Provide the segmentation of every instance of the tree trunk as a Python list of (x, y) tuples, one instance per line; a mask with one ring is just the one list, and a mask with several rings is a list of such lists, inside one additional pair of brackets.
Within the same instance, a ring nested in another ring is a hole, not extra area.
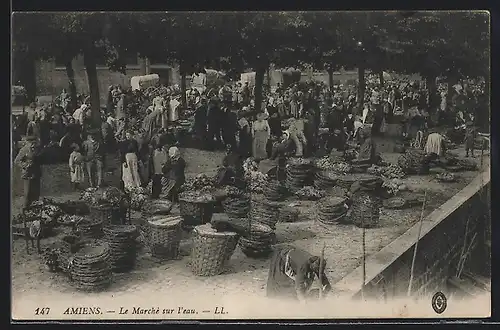
[(328, 72), (328, 81), (330, 89), (334, 88), (333, 87), (334, 82), (333, 81), (333, 71), (334, 70), (330, 69), (326, 72)]
[(428, 107), (431, 111), (435, 111), (438, 105), (437, 101), (438, 99), (437, 94), (436, 81), (436, 77), (434, 76), (426, 76), (425, 78), (426, 86), (428, 94)]
[(365, 69), (363, 63), (358, 69), (358, 114), (362, 114), (364, 106), (365, 88)]
[(256, 70), (255, 81), (255, 112), (258, 113), (262, 111), (262, 101), (263, 97), (262, 96), (262, 90), (266, 68), (262, 65), (259, 65)]
[(24, 52), (17, 51), (13, 53), (12, 64), (13, 66), (12, 71), (13, 85), (20, 85), (26, 88), (27, 103), (35, 102), (36, 96), (36, 59), (28, 53)]
[(74, 72), (72, 64), (72, 59), (69, 59), (65, 64), (66, 72), (68, 77), (69, 83), (69, 93), (71, 100), (70, 108), (71, 110), (75, 110), (77, 106), (77, 94), (75, 80)]
[(100, 127), (101, 122), (100, 107), (99, 84), (97, 73), (96, 64), (94, 44), (90, 44), (85, 50), (84, 55), (84, 63), (88, 79), (91, 106), (92, 120), (93, 126)]
[(271, 89), (271, 79), (270, 68), (268, 65), (266, 72), (267, 70), (267, 87), (270, 93)]
[(383, 71), (379, 71), (379, 82), (381, 87), (385, 86), (384, 85), (384, 78)]
[(186, 94), (186, 73), (182, 65), (180, 66), (181, 84), (180, 82), (181, 91), (181, 103), (183, 108), (186, 108), (187, 103)]

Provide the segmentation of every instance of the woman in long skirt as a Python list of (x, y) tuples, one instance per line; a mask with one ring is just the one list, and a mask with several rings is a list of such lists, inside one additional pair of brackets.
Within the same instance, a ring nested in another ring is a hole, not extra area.
[(70, 175), (71, 182), (74, 186), (75, 189), (79, 189), (81, 184), (84, 183), (85, 178), (84, 177), (84, 169), (83, 164), (84, 160), (79, 147), (77, 144), (72, 144), (71, 147), (73, 151), (70, 155), (69, 159)]
[(122, 178), (125, 190), (132, 190), (141, 187), (141, 183), (139, 174), (138, 153), (139, 153), (137, 140), (133, 139), (131, 132), (126, 132), (126, 139), (123, 143), (122, 156)]
[(252, 128), (253, 142), (253, 156), (256, 161), (261, 161), (259, 160), (267, 159), (267, 144), (270, 137), (270, 128), (266, 117), (267, 117), (264, 113), (259, 113), (257, 116), (257, 120), (253, 124)]

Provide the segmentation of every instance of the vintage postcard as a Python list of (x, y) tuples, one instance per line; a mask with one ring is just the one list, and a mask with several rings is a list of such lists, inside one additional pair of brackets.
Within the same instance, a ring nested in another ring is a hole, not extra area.
[(369, 11), (275, 12), (14, 12), (12, 18), (12, 183), (12, 320), (225, 320), (248, 319), (478, 318), (491, 316), (490, 31), (490, 17), (487, 11)]

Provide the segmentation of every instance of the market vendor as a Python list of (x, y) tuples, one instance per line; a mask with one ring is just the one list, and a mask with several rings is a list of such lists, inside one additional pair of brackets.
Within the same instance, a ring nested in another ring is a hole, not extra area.
[(14, 161), (21, 169), (21, 176), (24, 182), (24, 196), (23, 211), (27, 209), (33, 202), (38, 200), (40, 196), (41, 174), (42, 174), (41, 167), (41, 151), (39, 142), (35, 136), (26, 136), (25, 139), (26, 143), (20, 150)]
[(286, 162), (287, 158), (293, 154), (294, 150), (294, 142), (290, 139), (290, 135), (286, 130), (282, 135), (279, 141), (274, 143), (272, 152), (270, 160), (277, 160), (276, 168), (277, 174), (277, 179), (280, 181), (284, 181), (286, 177), (286, 171), (285, 173), (286, 166)]
[(226, 155), (223, 160), (222, 165), (218, 170), (216, 177), (216, 182), (218, 186), (232, 185), (240, 182), (243, 176), (243, 160), (241, 157), (231, 145), (226, 145)]
[(267, 292), (267, 297), (280, 298), (297, 299), (300, 301), (304, 301), (308, 292), (311, 288), (315, 278), (321, 278), (321, 290), (326, 294), (331, 290), (331, 286), (324, 272), (324, 268), (320, 271), (320, 257), (311, 255), (309, 252), (289, 245), (280, 247), (276, 249), (271, 260), (266, 290)]
[(443, 136), (444, 135), (441, 135), (437, 129), (434, 129), (429, 131), (430, 134), (428, 135), (426, 144), (424, 149), (427, 155), (431, 155), (433, 154), (439, 157), (440, 157), (444, 156), (445, 152), (445, 140)]
[(169, 190), (167, 194), (167, 198), (173, 202), (178, 202), (178, 195), (180, 187), (184, 184), (185, 180), (185, 172), (186, 164), (185, 160), (181, 157), (180, 150), (175, 146), (169, 148), (168, 154), (169, 158), (167, 162), (164, 166), (163, 172), (165, 176), (169, 182), (168, 184)]
[(359, 164), (377, 164), (381, 156), (378, 154), (375, 140), (371, 136), (371, 128), (365, 127), (358, 133), (361, 143), (359, 153), (357, 157), (352, 163)]

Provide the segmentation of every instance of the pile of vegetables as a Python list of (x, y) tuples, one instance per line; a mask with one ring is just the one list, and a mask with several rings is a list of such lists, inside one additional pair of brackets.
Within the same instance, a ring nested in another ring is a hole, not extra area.
[(298, 198), (306, 200), (318, 200), (325, 196), (324, 192), (318, 190), (311, 186), (305, 186), (297, 191), (295, 194)]
[(125, 194), (116, 187), (109, 187), (103, 190), (100, 190), (96, 188), (88, 188), (81, 193), (80, 199), (91, 205), (98, 205), (107, 204), (113, 206), (122, 206), (127, 203), (127, 198)]
[(268, 175), (263, 173), (259, 171), (250, 171), (252, 172), (245, 173), (245, 179), (247, 182), (249, 186), (250, 192), (255, 193), (263, 193), (265, 188), (268, 183), (269, 185), (268, 176)]
[(181, 199), (186, 200), (193, 201), (197, 203), (204, 203), (214, 201), (214, 197), (210, 193), (206, 193), (198, 191), (185, 191), (178, 197)]
[(401, 179), (405, 177), (405, 173), (400, 166), (393, 164), (388, 165), (390, 166), (384, 166), (372, 165), (369, 169), (368, 167), (367, 173), (374, 175), (382, 176), (382, 177), (390, 179), (395, 179), (393, 178)]
[(245, 160), (243, 163), (243, 169), (245, 173), (256, 171), (258, 171), (258, 165), (253, 158), (250, 157), (246, 159)]
[(396, 195), (401, 191), (407, 191), (408, 189), (407, 185), (402, 180), (395, 178), (392, 179), (384, 180), (382, 187), (384, 189), (391, 195)]
[(457, 177), (452, 173), (446, 172), (444, 173), (440, 173), (436, 175), (436, 179), (441, 182), (453, 182), (457, 181)]
[(144, 204), (148, 199), (148, 195), (146, 193), (145, 189), (141, 188), (135, 188), (135, 189), (128, 191), (128, 192), (130, 196), (130, 205), (131, 209), (138, 211), (140, 211), (142, 208)]
[(210, 177), (205, 174), (198, 174), (197, 176), (190, 178), (186, 179), (185, 183), (181, 186), (181, 191), (192, 191), (204, 189), (205, 191), (214, 187), (215, 183), (214, 177)]
[(22, 224), (26, 219), (26, 222), (30, 222), (34, 221), (39, 220), (44, 224), (55, 224), (57, 220), (63, 213), (61, 209), (57, 206), (51, 204), (44, 200), (42, 201), (37, 201), (31, 204), (30, 208), (25, 213), (14, 216), (13, 221), (14, 224)]

